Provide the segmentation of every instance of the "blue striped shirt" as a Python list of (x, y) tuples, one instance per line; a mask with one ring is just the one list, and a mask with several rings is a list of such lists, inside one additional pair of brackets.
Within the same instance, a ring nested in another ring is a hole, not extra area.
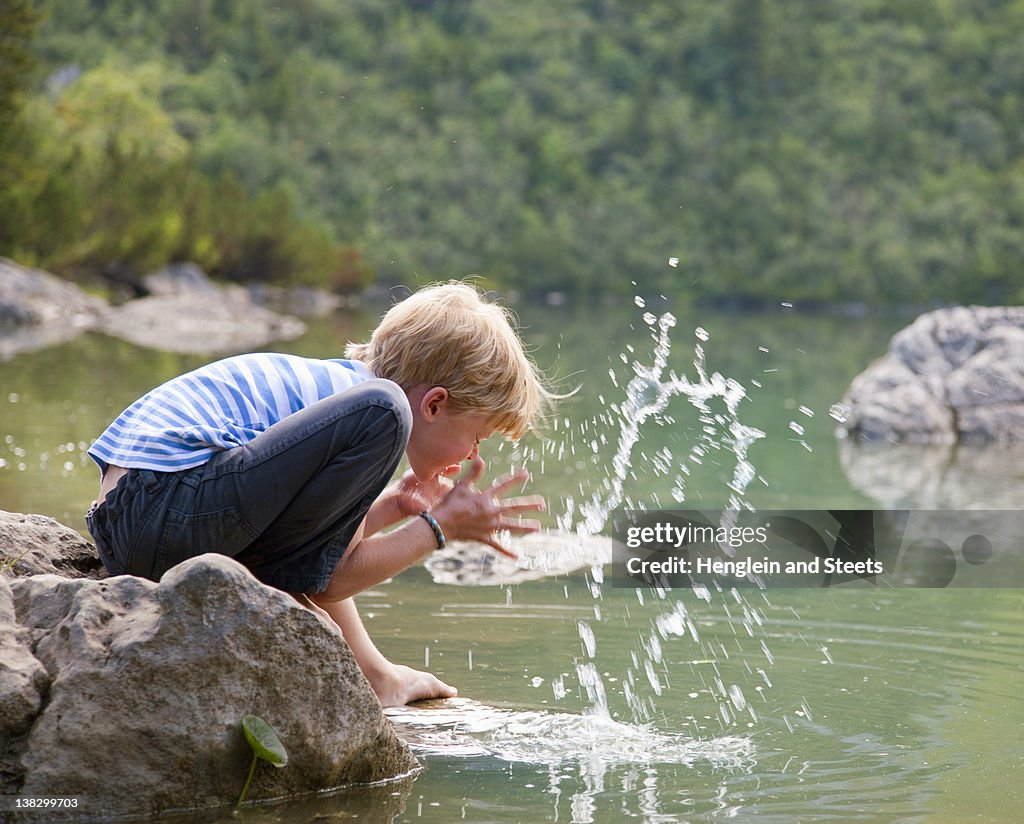
[(320, 400), (374, 377), (361, 362), (336, 359), (318, 360), (283, 354), (261, 353), (229, 357), (170, 380), (146, 394), (118, 416), (93, 444), (88, 453), (104, 471), (109, 463), (128, 468), (175, 471), (196, 467), (206, 462), (216, 452), (243, 445), (280, 420)]

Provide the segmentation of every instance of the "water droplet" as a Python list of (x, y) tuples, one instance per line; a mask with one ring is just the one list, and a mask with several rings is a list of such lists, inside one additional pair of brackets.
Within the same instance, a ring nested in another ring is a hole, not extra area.
[(589, 662), (577, 665), (577, 675), (580, 685), (584, 688), (593, 707), (594, 714), (603, 717), (609, 717), (606, 693), (602, 679), (594, 664)]
[(578, 630), (580, 637), (583, 642), (585, 650), (590, 658), (596, 657), (596, 639), (592, 629), (585, 621), (578, 621)]
[(697, 327), (694, 331), (695, 337), (700, 340), (706, 342), (709, 340), (710, 336), (706, 330), (701, 327)]
[(640, 308), (644, 308), (646, 305), (645, 300), (640, 296), (635, 296), (634, 301), (635, 305)]
[(799, 435), (803, 435), (805, 432), (804, 427), (798, 423), (794, 421), (790, 421), (788, 425), (790, 429), (794, 432)]
[(670, 257), (668, 260), (668, 266), (675, 268), (679, 265), (679, 259), (676, 257)]
[(728, 692), (731, 702), (737, 711), (742, 711), (746, 706), (746, 699), (741, 689), (738, 685), (734, 684), (729, 687)]
[(839, 423), (845, 423), (849, 416), (851, 409), (847, 405), (840, 403), (836, 403), (831, 405), (828, 412), (829, 416), (831, 417)]
[(711, 603), (711, 596), (710, 592), (706, 586), (702, 584), (692, 584), (692, 590), (695, 596), (709, 604)]
[(656, 695), (661, 695), (663, 689), (653, 664), (649, 659), (645, 663), (645, 673), (650, 684)]

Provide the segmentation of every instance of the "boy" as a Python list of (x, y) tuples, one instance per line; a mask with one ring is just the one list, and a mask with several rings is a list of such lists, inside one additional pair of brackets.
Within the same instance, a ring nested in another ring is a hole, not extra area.
[[(551, 399), (503, 308), (485, 302), (468, 284), (452, 283), (425, 288), (389, 310), (367, 343), (347, 346), (347, 360), (315, 360), (280, 354), (239, 355), (205, 366), (157, 387), (123, 412), (88, 450), (102, 471), (100, 493), (86, 520), (107, 570), (157, 579), (172, 565), (211, 550), (234, 557), (263, 582), (286, 591), (338, 625), (375, 692), (385, 706), (456, 693), (431, 674), (391, 663), (373, 645), (359, 619), (352, 596), (416, 563), (451, 539), (475, 539), (513, 556), (495, 537), (498, 530), (521, 534), (539, 530), (539, 523), (515, 516), (545, 509), (541, 496), (502, 497), (528, 477), (521, 469), (479, 491), (475, 485), (485, 471), (478, 444), (496, 432), (518, 439), (534, 424)], [(404, 452), (411, 469), (394, 486), (385, 489)], [(463, 460), (471, 463), (461, 478), (453, 482)], [(405, 525), (383, 535), (380, 530), (403, 521)]]

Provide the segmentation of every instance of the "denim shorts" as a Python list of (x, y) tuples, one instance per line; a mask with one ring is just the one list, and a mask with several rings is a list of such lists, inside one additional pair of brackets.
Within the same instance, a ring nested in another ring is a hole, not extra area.
[(235, 557), (265, 583), (292, 592), (322, 592), (373, 501), (381, 494), (399, 464), (411, 431), (411, 413), (405, 393), (391, 381), (372, 379), (312, 405), (280, 421), (247, 444), (219, 453), (202, 465), (174, 473), (131, 468), (110, 493), (87, 513), (86, 521), (105, 567), (113, 574), (133, 574), (156, 581), (175, 564), (209, 551)]

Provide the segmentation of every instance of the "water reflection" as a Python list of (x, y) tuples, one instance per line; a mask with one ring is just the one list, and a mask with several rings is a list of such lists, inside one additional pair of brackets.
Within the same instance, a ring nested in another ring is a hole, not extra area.
[[(496, 822), (749, 819), (787, 821), (816, 816), (838, 820), (1005, 819), (1019, 776), (1019, 731), (1023, 725), (1021, 590), (774, 590), (741, 603), (735, 593), (651, 592), (600, 586), (599, 547), (571, 534), (618, 447), (622, 423), (610, 410), (636, 372), (606, 378), (608, 347), (620, 347), (628, 361), (648, 361), (655, 326), (635, 322), (635, 308), (603, 312), (529, 308), (531, 345), (546, 353), (558, 346), (559, 373), (585, 370), (585, 391), (569, 401), (533, 460), (507, 450), (487, 457), (496, 475), (506, 462), (530, 464), (536, 488), (554, 504), (574, 495), (578, 504), (558, 525), (567, 544), (542, 538), (520, 564), (474, 566), (468, 555), (428, 570), (414, 569), (361, 598), (368, 629), (390, 658), (416, 665), (429, 652), (430, 667), (482, 703), (468, 702), (466, 726), (437, 717), (409, 730), (410, 736), (445, 735), (478, 755), (420, 753), (425, 768), (414, 781), (247, 809), (242, 819), (220, 810), (190, 818), (205, 824), (336, 821)], [(677, 327), (709, 329), (714, 368), (757, 389), (742, 408), (744, 421), (769, 434), (750, 448), (760, 476), (745, 493), (758, 508), (858, 508), (869, 498), (892, 508), (1015, 507), (1024, 499), (1024, 453), (1019, 449), (839, 448), (838, 465), (827, 408), (895, 329), (875, 322), (848, 324), (807, 317), (718, 316), (682, 317)], [(0, 363), (0, 508), (79, 516), (95, 492), (95, 469), (80, 451), (117, 411), (158, 381), (200, 365), (195, 358), (153, 352), (91, 333), (72, 343)], [(653, 415), (633, 451), (624, 496), (643, 504), (690, 502), (723, 506), (738, 465), (731, 450), (708, 449), (680, 489), (673, 476), (709, 427), (728, 437), (728, 409), (708, 415), (679, 399), (663, 414)], [(313, 357), (340, 351), (345, 340), (362, 338), (377, 311), (318, 324), (286, 350)], [(586, 713), (596, 703), (585, 687), (603, 682), (615, 727)], [(693, 375), (693, 351), (676, 345), (664, 372)], [(760, 720), (729, 723), (721, 716), (754, 705)], [(715, 749), (741, 734), (754, 765), (742, 753)], [(509, 722), (523, 726), (523, 741), (509, 741)], [(450, 573), (462, 586), (440, 586), (437, 573)], [(597, 731), (610, 752), (589, 752)], [(685, 763), (663, 763), (663, 749)], [(508, 759), (490, 748), (536, 761)]]
[[(237, 811), (231, 806), (184, 811), (159, 816), (160, 824), (289, 824), (325, 824), (345, 822), (355, 819), (365, 824), (389, 824), (406, 816), (413, 805), (410, 800), (417, 778), (418, 773), (391, 781), (370, 785), (362, 785), (270, 802), (247, 804)], [(144, 818), (118, 818), (124, 824), (139, 824), (155, 820), (148, 816)]]
[(612, 561), (612, 541), (607, 536), (584, 536), (548, 530), (524, 536), (510, 536), (504, 543), (514, 549), (518, 557), (514, 559), (494, 553), (489, 547), (474, 542), (454, 541), (429, 556), (424, 565), (436, 583), (466, 586), (498, 586), (522, 583), (551, 576), (567, 575), (580, 569), (607, 564)]
[(841, 439), (838, 443), (840, 463), (852, 486), (883, 508), (928, 510), (1017, 509), (1024, 498), (1024, 445), (986, 445), (982, 446), (894, 444), (866, 445)]

